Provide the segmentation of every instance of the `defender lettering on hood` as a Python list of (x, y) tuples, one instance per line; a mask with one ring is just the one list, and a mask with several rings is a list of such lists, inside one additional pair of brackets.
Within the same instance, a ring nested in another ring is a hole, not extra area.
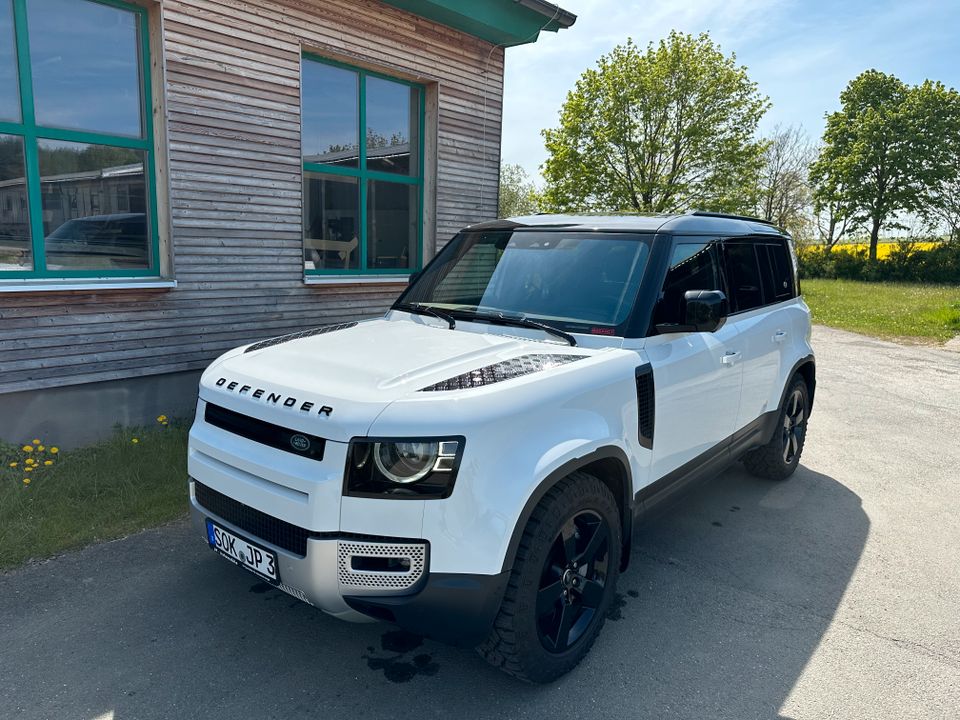
[[(279, 393), (269, 392), (263, 388), (254, 388), (248, 384), (241, 385), (238, 381), (231, 381), (221, 376), (215, 383), (217, 387), (221, 387), (228, 391), (234, 391), (239, 395), (249, 394), (253, 399), (263, 399), (266, 404), (281, 405), (288, 408), (295, 408), (303, 412), (311, 412), (316, 407), (316, 403), (309, 401), (300, 402), (297, 398), (290, 396), (285, 397)], [(327, 405), (322, 405), (316, 411), (318, 415), (330, 416), (334, 408)]]

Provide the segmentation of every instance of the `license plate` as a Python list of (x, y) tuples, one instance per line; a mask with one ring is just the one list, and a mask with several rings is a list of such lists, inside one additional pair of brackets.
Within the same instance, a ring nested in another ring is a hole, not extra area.
[(208, 519), (206, 523), (208, 542), (212, 548), (229, 559), (261, 576), (274, 581), (278, 581), (277, 558), (274, 553), (228, 531)]

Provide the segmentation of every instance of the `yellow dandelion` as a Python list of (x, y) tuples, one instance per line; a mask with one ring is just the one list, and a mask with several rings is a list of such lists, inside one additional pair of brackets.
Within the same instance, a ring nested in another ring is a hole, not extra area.
[(39, 452), (43, 452), (45, 450), (45, 446), (41, 445), (40, 444), (37, 448), (37, 449)]
[(9, 467), (14, 468), (18, 467), (18, 462), (10, 462), (9, 465)]
[(36, 461), (32, 458), (27, 458), (25, 462), (26, 465), (29, 466), (34, 465)]
[(28, 466), (23, 469), (25, 473), (26, 472), (30, 472), (35, 468), (32, 466)]
[(30, 445), (26, 445), (22, 447), (22, 451), (29, 453), (33, 451), (33, 447)]
[(31, 481), (29, 477), (25, 477), (23, 480), (23, 484), (25, 485), (29, 485)]
[(134, 444), (138, 444), (139, 443), (139, 439), (138, 438), (134, 438), (130, 441)]
[(163, 415), (159, 415), (157, 418), (157, 422), (163, 423), (167, 421), (167, 416)]
[(49, 451), (52, 454), (56, 454), (60, 451), (59, 450), (58, 448), (54, 446), (55, 447), (51, 447)]
[(38, 445), (42, 442), (38, 439), (35, 439), (32, 441), (34, 445)]
[(47, 460), (43, 462), (45, 466), (51, 466), (53, 463), (53, 461), (51, 460)]

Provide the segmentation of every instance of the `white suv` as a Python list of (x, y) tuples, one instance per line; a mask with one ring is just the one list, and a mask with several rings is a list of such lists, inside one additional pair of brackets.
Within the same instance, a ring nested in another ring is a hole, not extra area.
[(635, 217), (537, 216), (475, 225), (461, 232), (418, 274), (384, 318), (313, 329), (241, 347), (222, 356), (203, 374), (189, 449), (190, 501), (195, 522), (213, 549), (293, 596), (345, 620), (390, 620), (413, 632), (477, 647), (486, 659), (517, 677), (542, 683), (573, 669), (597, 637), (629, 557), (632, 525), (651, 506), (693, 480), (712, 476), (739, 458), (752, 473), (782, 481), (798, 467), (816, 384), (809, 311), (800, 296), (791, 238), (759, 220), (697, 212), (679, 216)]

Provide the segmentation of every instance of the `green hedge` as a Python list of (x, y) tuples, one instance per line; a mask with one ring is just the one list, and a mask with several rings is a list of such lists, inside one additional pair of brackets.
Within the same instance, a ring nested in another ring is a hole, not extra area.
[(831, 251), (818, 247), (803, 248), (799, 254), (800, 277), (870, 281), (892, 281), (941, 284), (946, 283), (960, 283), (960, 244), (941, 243), (930, 249), (917, 249), (910, 241), (899, 244), (886, 258), (870, 261), (866, 249), (847, 249), (836, 247)]

